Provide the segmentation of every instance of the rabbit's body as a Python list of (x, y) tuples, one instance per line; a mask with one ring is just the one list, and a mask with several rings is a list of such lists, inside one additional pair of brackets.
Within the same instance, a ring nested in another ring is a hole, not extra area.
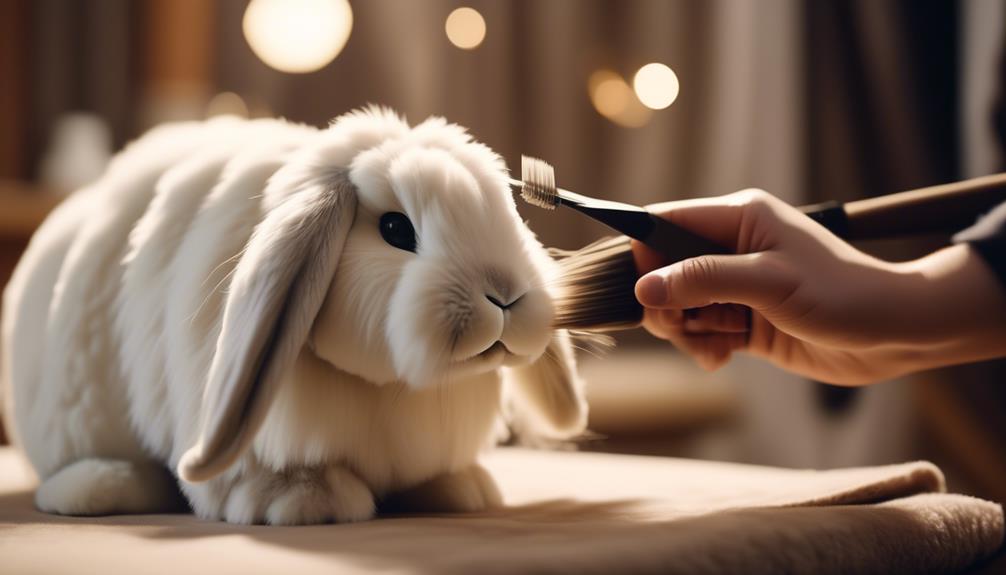
[[(550, 308), (535, 314), (543, 251), (523, 230), (503, 228), (493, 240), (504, 257), (532, 258), (517, 267), (487, 252), (493, 286), (528, 273), (526, 312), (482, 310), (483, 279), (476, 278), (474, 300), (448, 286), (449, 301), (438, 293), (412, 295), (408, 290), (424, 290), (439, 267), (418, 260), (447, 244), (447, 256), (482, 270), (482, 266), (430, 226), (415, 233), (422, 243), (417, 255), (382, 244), (374, 218), (389, 208), (373, 206), (387, 200), (414, 220), (449, 217), (450, 212), (431, 203), (411, 205), (401, 182), (426, 190), (428, 181), (453, 186), (433, 164), (451, 162), (428, 151), (473, 144), (458, 129), (436, 122), (419, 141), (421, 151), (404, 153), (415, 144), (393, 144), (418, 134), (392, 115), (372, 110), (350, 116), (327, 131), (275, 121), (226, 119), (158, 128), (120, 154), (101, 181), (67, 199), (38, 230), (4, 295), (3, 324), (7, 422), (42, 480), (36, 499), (40, 508), (64, 514), (160, 510), (175, 501), (174, 478), (162, 470), (182, 467), (182, 489), (197, 514), (240, 522), (294, 523), (367, 519), (381, 500), (410, 489), (448, 509), (476, 509), (499, 501), (491, 480), (474, 464), (499, 415), (503, 377), (496, 348), (502, 340), (506, 357), (540, 355)], [(567, 377), (573, 391), (526, 394), (549, 419), (570, 418), (558, 399), (571, 392), (574, 421), (559, 421), (558, 428), (582, 427), (583, 414), (566, 342), (553, 335), (552, 365), (514, 366), (511, 373)], [(388, 200), (369, 191), (389, 165), (406, 179), (390, 181), (398, 199)], [(450, 337), (450, 351), (463, 359), (436, 362), (440, 337)], [(384, 168), (359, 167), (366, 151), (377, 149)], [(408, 305), (446, 311), (412, 320)], [(464, 165), (478, 174), (480, 147)], [(454, 286), (466, 272), (455, 271), (448, 278)], [(492, 234), (492, 219), (478, 224)], [(436, 129), (450, 131), (442, 143)], [(363, 192), (342, 194), (348, 185)]]

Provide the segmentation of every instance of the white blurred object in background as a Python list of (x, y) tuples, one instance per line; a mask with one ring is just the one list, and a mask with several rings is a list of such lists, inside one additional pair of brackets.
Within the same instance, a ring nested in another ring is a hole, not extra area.
[(71, 113), (63, 116), (56, 122), (51, 134), (48, 146), (40, 164), (40, 179), (43, 186), (61, 193), (69, 193), (96, 180), (104, 171), (112, 155), (112, 135), (108, 124), (98, 115), (87, 113)]
[(213, 97), (207, 105), (206, 118), (217, 116), (226, 115), (230, 115), (244, 118), (248, 118), (250, 114), (247, 104), (241, 96), (233, 92), (221, 92)]
[(485, 38), (486, 32), (486, 24), (484, 19), (478, 11), (469, 7), (460, 7), (451, 12), (445, 21), (445, 32), (450, 42), (457, 47), (466, 50), (471, 50), (479, 46)]
[(666, 65), (659, 63), (650, 63), (643, 66), (636, 72), (633, 82), (635, 92), (641, 102), (647, 107), (655, 110), (659, 110), (669, 107), (677, 98), (679, 91), (679, 82), (675, 73)]
[(317, 71), (327, 65), (340, 53), (349, 37), (353, 21), (352, 9), (346, 0), (252, 0), (246, 10), (243, 20), (243, 32), (254, 53), (273, 69), (289, 73), (305, 73)]

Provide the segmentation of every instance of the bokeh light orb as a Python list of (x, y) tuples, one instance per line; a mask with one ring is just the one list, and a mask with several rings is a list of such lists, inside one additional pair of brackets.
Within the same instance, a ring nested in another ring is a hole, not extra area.
[(647, 107), (656, 110), (667, 108), (676, 100), (679, 92), (679, 81), (672, 69), (662, 63), (650, 63), (641, 67), (634, 76), (633, 85), (634, 90), (640, 102)]
[(622, 78), (616, 74), (604, 71), (595, 73), (591, 94), (593, 103), (598, 112), (607, 117), (619, 116), (631, 103), (632, 93), (628, 86)]
[(353, 17), (352, 10), (347, 0), (252, 0), (245, 11), (243, 19), (243, 33), (254, 53), (265, 63), (276, 70), (291, 73), (306, 73), (318, 70), (330, 63), (341, 51), (349, 37), (352, 27)]
[(601, 69), (591, 74), (588, 81), (588, 94), (593, 105), (598, 113), (617, 125), (629, 128), (638, 128), (647, 124), (652, 114), (651, 110), (643, 106), (637, 98), (632, 89), (621, 75), (611, 70)]
[(483, 42), (486, 34), (486, 24), (484, 19), (478, 11), (469, 7), (460, 7), (451, 12), (448, 16), (445, 23), (445, 32), (450, 42), (458, 48), (469, 50), (476, 48)]

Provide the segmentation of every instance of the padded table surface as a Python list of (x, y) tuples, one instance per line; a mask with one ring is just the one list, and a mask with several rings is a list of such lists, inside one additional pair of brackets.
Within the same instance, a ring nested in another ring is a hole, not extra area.
[(483, 462), (499, 483), (507, 508), (467, 515), (397, 516), (357, 524), (298, 527), (236, 526), (180, 514), (94, 517), (64, 517), (42, 514), (32, 508), (32, 476), (16, 451), (0, 448), (0, 572), (7, 574), (81, 572), (122, 573), (323, 573), (379, 570), (398, 573), (631, 573), (805, 572), (832, 573), (955, 572), (996, 553), (1003, 543), (1003, 511), (1001, 505), (969, 497), (944, 493), (941, 471), (926, 462), (820, 472), (650, 457), (501, 448), (485, 455)]

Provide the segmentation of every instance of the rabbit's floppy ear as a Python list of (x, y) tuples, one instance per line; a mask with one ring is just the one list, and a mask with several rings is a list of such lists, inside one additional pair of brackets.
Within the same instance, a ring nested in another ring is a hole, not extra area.
[(264, 420), (284, 373), (288, 372), (306, 342), (311, 326), (322, 305), (355, 214), (356, 194), (345, 169), (302, 179), (292, 192), (276, 201), (252, 235), (237, 265), (229, 287), (221, 328), (203, 397), (201, 434), (197, 443), (184, 454), (178, 465), (179, 477), (190, 482), (205, 481), (223, 471), (245, 451)]
[(547, 435), (564, 438), (575, 436), (586, 428), (587, 407), (583, 391), (583, 383), (578, 374), (569, 334), (564, 330), (556, 330), (543, 355), (531, 364), (507, 369), (507, 379), (512, 383), (520, 405), (531, 410)]

